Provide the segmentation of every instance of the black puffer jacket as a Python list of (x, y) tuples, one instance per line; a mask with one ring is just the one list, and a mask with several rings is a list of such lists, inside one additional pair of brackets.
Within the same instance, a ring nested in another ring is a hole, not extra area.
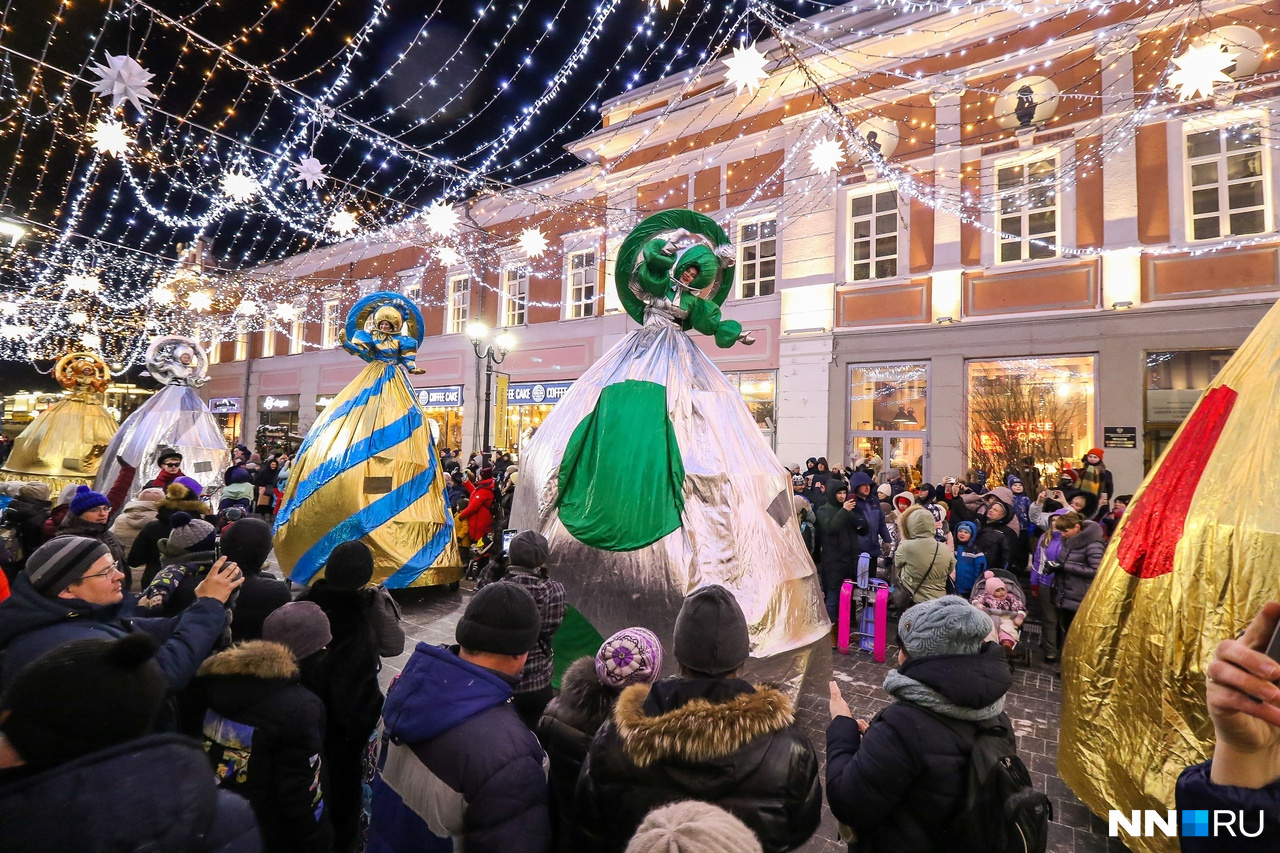
[(755, 832), (766, 853), (780, 853), (800, 847), (815, 833), (820, 821), (822, 795), (815, 752), (795, 721), (792, 700), (774, 687), (754, 687), (739, 679), (671, 678), (649, 686), (633, 685), (622, 692), (611, 720), (596, 735), (583, 768), (576, 795), (577, 816), (587, 840), (580, 850), (621, 853), (648, 812), (665, 804), (692, 799), (712, 803), (734, 814)]
[(1008, 569), (1018, 547), (1017, 536), (1009, 526), (1014, 514), (1012, 507), (1002, 501), (995, 501), (1005, 507), (1005, 516), (997, 521), (990, 521), (985, 516), (979, 515), (980, 530), (975, 540), (975, 548), (986, 556), (988, 567), (992, 569)]
[(557, 826), (557, 850), (570, 851), (580, 849), (581, 841), (577, 838), (573, 804), (579, 774), (593, 739), (602, 725), (613, 713), (620, 691), (601, 683), (595, 672), (594, 658), (582, 658), (571, 665), (562, 676), (560, 692), (547, 707), (538, 725), (537, 734), (550, 762), (549, 777), (553, 811)]
[[(855, 719), (838, 716), (827, 729), (827, 795), (833, 816), (853, 829), (858, 840), (849, 850), (864, 853), (931, 853), (950, 849), (942, 836), (947, 823), (954, 817), (967, 788), (968, 758), (972, 743), (913, 703), (898, 701), (878, 713), (865, 734), (860, 734)], [(967, 708), (985, 708), (1000, 699), (1012, 684), (1004, 649), (989, 642), (981, 654), (928, 657), (908, 660), (898, 671), (936, 691), (952, 704)]]
[(1085, 520), (1079, 533), (1069, 538), (1063, 538), (1060, 556), (1063, 566), (1055, 575), (1053, 588), (1054, 602), (1058, 608), (1074, 611), (1078, 610), (1096, 574), (1105, 552), (1103, 528), (1095, 522)]
[(253, 813), (245, 800), (229, 792), (218, 792), (208, 771), (208, 761), (196, 742), (173, 735), (155, 735), (127, 742), (37, 773), (24, 773), (0, 784), (0, 833), (6, 853), (45, 853), (49, 851), (184, 851), (188, 853), (260, 853), (262, 846)]
[(820, 553), (819, 564), (823, 575), (832, 578), (842, 578), (853, 577), (856, 572), (861, 538), (869, 533), (871, 528), (864, 514), (858, 509), (846, 510), (836, 497), (837, 491), (833, 489), (826, 501), (816, 511), (818, 538)]

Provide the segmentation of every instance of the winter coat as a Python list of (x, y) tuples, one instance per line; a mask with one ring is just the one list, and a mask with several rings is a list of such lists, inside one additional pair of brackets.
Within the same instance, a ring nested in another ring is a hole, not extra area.
[(926, 507), (917, 505), (908, 510), (900, 521), (903, 539), (895, 554), (895, 563), (898, 573), (897, 584), (903, 586), (909, 592), (914, 590), (914, 602), (919, 603), (946, 596), (946, 581), (957, 564), (954, 553), (935, 538), (935, 523), (933, 515)]
[[(1005, 513), (1004, 517), (997, 521), (989, 521), (985, 515), (978, 516), (979, 532), (973, 543), (974, 550), (980, 552), (985, 556), (990, 569), (1008, 569), (1016, 555), (1017, 545), (1017, 535), (1011, 527), (1015, 517), (1012, 507), (1004, 501), (998, 501), (1004, 505)], [(977, 498), (965, 501), (974, 506), (987, 503), (981, 496), (965, 495), (966, 499)]]
[(51, 851), (182, 851), (186, 853), (260, 853), (263, 848), (254, 816), (247, 802), (233, 793), (218, 791), (208, 771), (208, 761), (196, 742), (174, 735), (152, 735), (91, 753), (53, 768), (23, 774), (8, 782), (0, 782), (0, 833), (6, 853), (44, 853)]
[(275, 610), (294, 599), (288, 587), (284, 582), (258, 572), (244, 570), (245, 583), (240, 587), (234, 606), (231, 628), (231, 638), (233, 642), (261, 639), (264, 620)]
[(967, 543), (957, 545), (955, 550), (956, 566), (955, 582), (957, 591), (960, 595), (968, 597), (976, 581), (987, 569), (987, 561), (985, 555), (975, 548), (978, 526), (974, 522), (964, 521), (957, 525), (957, 533), (962, 529), (967, 529), (970, 537)]
[(1080, 533), (1062, 540), (1060, 555), (1062, 567), (1055, 575), (1053, 585), (1054, 603), (1058, 608), (1073, 611), (1078, 610), (1096, 574), (1104, 554), (1105, 548), (1102, 527), (1095, 522), (1084, 520)]
[(106, 523), (96, 523), (87, 521), (80, 516), (68, 514), (61, 523), (54, 537), (75, 536), (94, 539), (103, 543), (109, 548), (116, 565), (124, 574), (122, 584), (125, 591), (130, 590), (131, 580), (126, 559), (127, 551)]
[(209, 508), (207, 504), (197, 499), (181, 500), (166, 498), (156, 504), (156, 519), (144, 526), (137, 536), (127, 555), (127, 563), (131, 566), (145, 566), (140, 585), (144, 588), (150, 583), (161, 567), (162, 557), (159, 548), (159, 541), (169, 536), (171, 531), (170, 518), (173, 513), (179, 511), (186, 512), (194, 518), (202, 518), (208, 514)]
[(126, 555), (130, 557), (132, 547), (143, 529), (151, 522), (157, 518), (157, 502), (151, 501), (144, 501), (135, 499), (126, 503), (112, 524), (110, 529), (125, 550)]
[[(940, 853), (950, 849), (942, 832), (958, 810), (968, 787), (968, 758), (973, 744), (918, 705), (899, 699), (876, 715), (864, 735), (851, 717), (836, 717), (827, 728), (827, 798), (834, 817), (852, 828), (858, 841), (849, 848), (857, 853)], [(996, 703), (1011, 687), (1011, 676), (1003, 648), (989, 642), (979, 654), (910, 658), (896, 671), (926, 686), (960, 708), (981, 709)]]
[[(878, 498), (874, 490), (874, 482), (871, 477), (860, 471), (854, 473), (850, 479), (849, 496), (856, 497), (857, 507), (862, 513), (867, 522), (869, 530), (860, 536), (857, 548), (858, 552), (871, 554), (875, 558), (881, 555), (881, 542), (888, 543), (892, 542)], [(857, 489), (864, 485), (872, 485), (873, 489), (867, 498), (857, 496)]]
[(10, 502), (0, 517), (4, 525), (15, 529), (28, 557), (35, 550), (45, 541), (44, 525), (51, 513), (51, 502), (46, 500), (30, 500), (15, 496)]
[(578, 783), (575, 812), (587, 841), (581, 850), (621, 853), (645, 816), (655, 807), (691, 799), (712, 803), (734, 814), (756, 833), (765, 853), (779, 853), (799, 848), (813, 835), (820, 822), (822, 796), (815, 752), (795, 721), (793, 702), (781, 691), (735, 679), (671, 678), (649, 685), (633, 685), (622, 692), (611, 719), (601, 729), (592, 743)]
[(459, 519), (468, 521), (470, 538), (475, 541), (489, 537), (493, 531), (492, 505), (494, 500), (494, 479), (488, 478), (473, 485), (470, 481), (463, 482), (469, 493), (469, 501), (467, 507), (458, 514)]
[(289, 649), (277, 643), (255, 641), (228, 648), (205, 661), (193, 686), (194, 699), (206, 708), (200, 726), (206, 752), (219, 787), (243, 795), (253, 808), (267, 851), (296, 851), (300, 853), (325, 853), (333, 849), (333, 832), (324, 798), (326, 786), (322, 756), (325, 713), (321, 700), (299, 683), (299, 672)]
[(255, 493), (255, 486), (250, 483), (234, 483), (223, 487), (218, 507), (219, 513), (231, 507), (239, 507), (251, 512)]
[(816, 511), (818, 540), (819, 562), (823, 575), (832, 579), (855, 577), (858, 559), (858, 544), (861, 537), (871, 531), (866, 519), (860, 509), (846, 510), (833, 493)]
[(552, 809), (556, 819), (557, 850), (567, 853), (579, 849), (583, 843), (577, 835), (574, 802), (577, 781), (591, 743), (604, 722), (612, 716), (620, 691), (601, 682), (596, 674), (594, 658), (582, 658), (571, 665), (562, 676), (560, 692), (546, 708), (537, 728), (538, 738), (546, 752), (550, 763), (549, 776)]
[(401, 851), (451, 851), (454, 837), (467, 853), (545, 853), (552, 845), (545, 754), (510, 702), (515, 679), (461, 660), (456, 649), (419, 644), (389, 693), (383, 711), (384, 731), (380, 765), (374, 784), (367, 853), (397, 853)]
[(529, 653), (515, 689), (517, 693), (528, 693), (550, 687), (553, 679), (554, 661), (553, 640), (563, 621), (567, 608), (564, 587), (559, 582), (518, 567), (512, 567), (501, 581), (521, 586), (531, 594), (537, 604), (542, 620), (537, 643)]
[(180, 690), (188, 684), (224, 629), (226, 618), (223, 603), (211, 598), (201, 598), (175, 618), (120, 619), (121, 603), (99, 606), (76, 599), (48, 598), (37, 592), (24, 575), (15, 580), (11, 597), (0, 603), (0, 649), (3, 653), (0, 687), (6, 687), (22, 667), (50, 650), (75, 640), (88, 639), (114, 639), (136, 630), (145, 631), (160, 643), (156, 659), (172, 691)]
[(458, 499), (467, 500), (470, 494), (464, 483), (459, 483), (455, 484), (451, 483), (446, 490), (446, 502), (451, 508)]
[(1249, 839), (1236, 832), (1229, 842), (1212, 836), (1198, 837), (1183, 834), (1180, 840), (1180, 853), (1216, 853), (1228, 849), (1234, 853), (1272, 853), (1280, 848), (1280, 780), (1257, 789), (1215, 784), (1210, 777), (1212, 760), (1185, 768), (1177, 781), (1175, 797), (1177, 808), (1210, 811), (1222, 810), (1244, 814), (1244, 827), (1252, 834), (1263, 824), (1261, 834)]

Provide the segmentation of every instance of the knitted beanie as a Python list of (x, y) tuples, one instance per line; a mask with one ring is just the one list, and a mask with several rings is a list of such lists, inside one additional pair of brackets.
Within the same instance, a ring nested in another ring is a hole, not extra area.
[(60, 536), (42, 545), (29, 556), (24, 571), (33, 588), (42, 595), (52, 598), (78, 580), (102, 557), (111, 555), (109, 547), (97, 539), (75, 536)]
[(81, 515), (98, 507), (105, 507), (110, 508), (110, 503), (106, 496), (92, 490), (89, 486), (81, 485), (76, 489), (76, 493), (70, 502), (69, 511), (72, 515)]
[(179, 484), (186, 487), (194, 497), (201, 497), (203, 490), (203, 486), (195, 480), (186, 476), (182, 476), (174, 479), (172, 484)]
[(479, 479), (483, 480), (492, 478), (494, 474), (494, 468), (486, 466), (480, 469), (479, 474)]
[(176, 511), (170, 517), (171, 534), (163, 542), (163, 546), (170, 554), (180, 551), (186, 553), (213, 549), (216, 539), (215, 527), (201, 518), (193, 518), (188, 512)]
[(165, 494), (164, 490), (158, 487), (151, 487), (141, 490), (137, 495), (135, 500), (146, 502), (157, 503), (165, 498)]
[(625, 853), (762, 853), (761, 842), (739, 818), (716, 806), (702, 801), (684, 801), (652, 810), (638, 828), (627, 847)]
[(510, 582), (497, 582), (484, 587), (473, 595), (456, 627), (455, 636), (459, 645), (470, 651), (517, 656), (531, 651), (536, 645), (541, 626), (542, 618), (533, 596), (522, 587)]
[(984, 588), (984, 593), (993, 595), (996, 590), (1002, 589), (1007, 591), (1007, 586), (1005, 582), (991, 571), (985, 571), (984, 576), (985, 581)]
[(245, 574), (253, 574), (260, 571), (272, 548), (272, 533), (271, 526), (258, 518), (241, 518), (225, 528), (221, 535), (220, 549), (223, 556), (236, 563)]
[(888, 500), (891, 496), (893, 487), (888, 483), (883, 483), (878, 486), (877, 491), (877, 495), (880, 500)]
[(333, 549), (324, 569), (324, 578), (330, 588), (342, 590), (360, 590), (367, 586), (372, 578), (374, 567), (373, 553), (367, 544), (359, 540), (340, 543)]
[(899, 635), (902, 649), (912, 658), (945, 655), (977, 654), (993, 628), (989, 616), (959, 596), (951, 595), (912, 606), (901, 617), (899, 624)]
[(80, 639), (55, 648), (21, 669), (0, 701), (0, 715), (8, 714), (0, 728), (20, 756), (33, 768), (55, 766), (76, 758), (150, 733), (167, 697), (167, 684), (155, 659), (156, 643), (144, 632), (134, 632), (118, 639)]
[(330, 625), (327, 615), (318, 605), (310, 601), (295, 601), (283, 605), (269, 614), (263, 623), (262, 636), (264, 640), (278, 643), (288, 647), (295, 660), (301, 661), (322, 650), (332, 639)]
[(512, 539), (508, 549), (509, 564), (516, 567), (537, 569), (545, 565), (549, 556), (549, 544), (547, 539), (536, 531), (527, 530), (519, 533)]
[(651, 683), (659, 677), (663, 665), (664, 653), (660, 640), (652, 631), (639, 627), (623, 629), (607, 639), (600, 648), (595, 658), (595, 671), (600, 682), (618, 689), (637, 683)]
[(50, 500), (51, 494), (51, 490), (47, 483), (40, 482), (24, 483), (19, 489), (17, 495), (20, 498), (31, 501), (46, 501)]
[(685, 667), (710, 675), (720, 675), (738, 669), (749, 657), (750, 641), (746, 619), (740, 606), (731, 592), (719, 585), (709, 585), (696, 590), (685, 597), (675, 623), (673, 651), (677, 661)]

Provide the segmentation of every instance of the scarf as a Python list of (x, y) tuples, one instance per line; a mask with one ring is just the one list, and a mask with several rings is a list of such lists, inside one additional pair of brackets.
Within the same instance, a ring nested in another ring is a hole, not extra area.
[(176, 479), (185, 475), (180, 469), (176, 471), (170, 471), (162, 467), (159, 474), (155, 477), (153, 482), (158, 483), (160, 488), (167, 490), (167, 487)]
[(913, 703), (950, 718), (968, 721), (977, 721), (989, 719), (998, 715), (1003, 711), (1005, 700), (1003, 695), (988, 706), (976, 709), (957, 705), (951, 702), (939, 692), (893, 669), (886, 676), (883, 683), (883, 689), (896, 699)]
[(1085, 465), (1078, 483), (1078, 488), (1096, 495), (1100, 495), (1106, 471), (1105, 464), (1101, 463), (1097, 465)]

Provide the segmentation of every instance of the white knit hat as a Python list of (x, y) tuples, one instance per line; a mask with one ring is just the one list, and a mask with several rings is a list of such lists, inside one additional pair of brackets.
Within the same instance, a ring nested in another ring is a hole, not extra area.
[(625, 853), (762, 853), (762, 846), (751, 830), (737, 817), (714, 805), (698, 801), (685, 801), (658, 808), (649, 813), (626, 848)]

